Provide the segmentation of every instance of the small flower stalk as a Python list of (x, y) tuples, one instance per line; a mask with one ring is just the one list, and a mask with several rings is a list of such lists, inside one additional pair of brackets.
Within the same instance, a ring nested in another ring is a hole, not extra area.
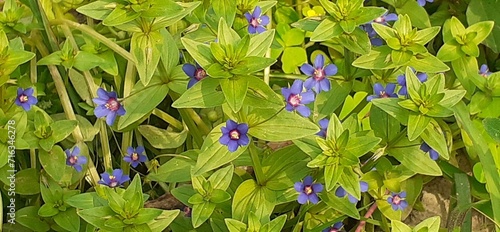
[(126, 111), (117, 98), (117, 93), (113, 91), (109, 92), (105, 91), (102, 87), (97, 90), (98, 98), (93, 98), (93, 102), (98, 105), (95, 109), (94, 113), (96, 117), (101, 118), (106, 117), (106, 122), (109, 126), (113, 125), (117, 115), (121, 116), (125, 115)]

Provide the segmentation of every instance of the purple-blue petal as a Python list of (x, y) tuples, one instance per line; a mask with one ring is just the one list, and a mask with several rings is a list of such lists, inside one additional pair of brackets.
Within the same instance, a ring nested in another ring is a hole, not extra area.
[(268, 16), (266, 15), (264, 15), (260, 17), (261, 22), (260, 23), (261, 26), (267, 26), (269, 24), (270, 20)]
[(231, 152), (233, 152), (237, 150), (238, 148), (238, 142), (235, 140), (230, 140), (228, 143), (228, 150)]
[(223, 144), (224, 145), (228, 145), (231, 140), (228, 134), (223, 134), (219, 139), (219, 143)]
[(241, 134), (240, 137), (239, 141), (238, 139), (238, 144), (242, 146), (248, 145), (249, 143), (249, 137), (245, 134)]
[(325, 92), (330, 90), (331, 87), (330, 80), (326, 78), (319, 81), (319, 87), (320, 85), (318, 93), (322, 91), (326, 91)]
[(315, 94), (311, 91), (306, 91), (308, 92), (304, 92), (299, 95), (302, 96), (301, 104), (308, 104), (314, 101), (315, 97)]
[(306, 176), (303, 181), (303, 184), (307, 186), (308, 186), (312, 185), (313, 181), (313, 177), (311, 176)]
[(375, 83), (373, 87), (374, 93), (375, 95), (379, 95), (381, 92), (385, 91), (385, 90), (382, 84), (379, 83)]
[(396, 84), (392, 83), (388, 83), (390, 84), (387, 84), (385, 89), (386, 93), (390, 95), (394, 93), (396, 88)]
[(190, 77), (194, 78), (195, 76), (196, 71), (196, 67), (194, 65), (190, 64), (184, 64), (182, 68), (185, 74)]
[(308, 107), (303, 105), (300, 105), (295, 108), (299, 114), (306, 118), (310, 116), (311, 112), (311, 111)]
[(350, 194), (348, 194), (348, 198), (349, 202), (354, 203), (352, 204), (356, 204), (358, 201), (358, 199), (357, 199), (353, 196)]
[(257, 32), (257, 28), (256, 28), (251, 25), (250, 26), (249, 24), (248, 29), (249, 34), (256, 34)]
[(324, 71), (326, 76), (331, 76), (335, 75), (338, 71), (338, 69), (336, 65), (334, 64), (331, 64), (327, 65), (324, 69)]
[(316, 82), (314, 78), (312, 77), (311, 77), (307, 79), (306, 80), (304, 84), (304, 88), (308, 90), (310, 90), (315, 86)]
[(402, 191), (402, 192), (398, 194), (401, 198), (406, 198), (406, 194), (407, 196), (406, 191)]
[(314, 193), (318, 193), (323, 191), (323, 185), (319, 183), (316, 183), (312, 185), (312, 188)]
[(299, 80), (295, 80), (292, 85), (290, 89), (290, 92), (293, 94), (298, 94), (302, 92), (303, 88), (303, 81)]
[(325, 59), (323, 55), (321, 54), (320, 54), (316, 56), (314, 63), (314, 67), (317, 69), (323, 68), (324, 67)]
[(344, 188), (340, 186), (336, 189), (335, 194), (337, 197), (343, 197), (347, 194)]
[(260, 7), (258, 6), (256, 6), (254, 10), (252, 15), (254, 19), (255, 18), (259, 18), (262, 12)]
[(316, 193), (311, 193), (313, 194), (308, 195), (309, 201), (313, 204), (317, 204), (319, 201), (319, 199)]
[(235, 130), (233, 129), (237, 129), (238, 124), (234, 121), (230, 119), (229, 118), (226, 122), (226, 128), (230, 131)]
[(438, 160), (439, 157), (439, 153), (438, 152), (434, 150), (430, 150), (429, 154), (431, 159), (434, 160)]
[(361, 192), (367, 192), (369, 188), (369, 187), (368, 183), (364, 181), (360, 181), (360, 188)]
[(240, 134), (245, 134), (247, 133), (249, 128), (248, 125), (249, 124), (243, 123), (242, 123), (238, 125), (237, 128), (238, 132), (242, 133)]
[(298, 192), (303, 192), (304, 186), (302, 182), (296, 182), (294, 185), (294, 189)]
[(108, 92), (106, 92), (103, 88), (99, 88), (97, 91), (97, 93), (98, 97), (104, 100), (108, 100), (109, 99)]
[(135, 150), (137, 154), (143, 154), (145, 152), (145, 148), (142, 146), (138, 146)]
[(244, 15), (248, 22), (249, 24), (252, 20), (252, 15), (248, 12), (244, 14)]
[(262, 26), (258, 26), (256, 29), (256, 33), (258, 34), (262, 33), (266, 31), (266, 28)]
[(300, 67), (300, 69), (305, 75), (312, 76), (314, 74), (315, 70), (313, 66), (309, 64), (306, 63), (304, 64)]
[(298, 197), (298, 199), (297, 199), (299, 204), (303, 204), (307, 203), (307, 202), (309, 198), (307, 194), (303, 192), (301, 192)]
[(387, 22), (391, 21), (395, 21), (398, 20), (398, 16), (396, 14), (392, 13), (388, 14), (385, 16), (385, 21)]
[(116, 116), (116, 112), (110, 111), (106, 117), (106, 121), (107, 125), (112, 126), (114, 123)]

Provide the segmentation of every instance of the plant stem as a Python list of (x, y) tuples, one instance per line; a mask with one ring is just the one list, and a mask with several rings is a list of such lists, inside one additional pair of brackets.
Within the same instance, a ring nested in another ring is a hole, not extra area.
[(173, 127), (179, 130), (183, 130), (183, 124), (175, 118), (170, 115), (167, 113), (159, 109), (155, 108), (152, 113), (156, 116), (160, 118), (166, 122)]
[[(377, 208), (377, 205), (375, 201), (372, 206), (369, 208), (364, 217), (364, 218), (368, 218), (371, 217), (371, 216)], [(361, 232), (363, 229), (366, 223), (366, 221), (365, 220), (361, 220), (358, 226), (355, 231), (356, 232)]]
[(257, 183), (260, 185), (264, 185), (265, 177), (264, 173), (263, 173), (261, 164), (260, 160), (259, 155), (257, 152), (256, 146), (251, 142), (250, 143), (248, 148), (253, 165), (254, 172), (257, 180)]
[[(270, 66), (269, 66), (265, 68), (264, 73), (264, 82), (268, 85), (269, 85), (270, 79)], [(269, 10), (267, 13), (267, 15), (269, 18), (268, 30), (271, 30), (272, 28), (272, 10)], [(268, 48), (265, 55), (266, 58), (270, 58), (271, 56), (271, 48)]]
[(204, 135), (208, 135), (210, 132), (210, 130), (203, 120), (200, 117), (193, 109), (189, 108), (186, 109), (186, 111), (190, 117), (196, 124), (199, 128), (203, 134)]
[[(32, 84), (37, 83), (37, 64), (36, 55), (30, 62), (30, 79)], [(30, 167), (32, 168), (36, 168), (37, 163), (36, 152), (35, 154), (35, 149), (30, 149), (30, 160), (31, 164)], [(33, 45), (32, 50), (32, 52), (36, 54), (36, 49)], [(37, 92), (36, 88), (34, 88), (35, 92), (34, 91), (34, 96), (37, 96)], [(2, 101), (1, 101), (2, 103), (4, 102)]]
[(55, 19), (51, 21), (52, 24), (61, 25), (65, 24), (66, 25), (70, 27), (81, 31), (89, 35), (95, 39), (99, 41), (120, 55), (124, 58), (134, 63), (135, 63), (135, 60), (133, 56), (127, 51), (106, 37), (97, 32), (92, 28), (86, 25), (77, 23), (66, 19)]
[[(135, 67), (133, 62), (129, 61), (128, 61), (126, 70), (124, 83), (123, 94), (124, 98), (129, 96), (133, 88), (136, 78), (136, 72)], [(124, 132), (122, 136), (122, 142), (121, 149), (123, 152), (127, 150), (128, 146), (132, 146), (133, 135), (133, 131), (129, 131), (131, 132)], [(121, 168), (123, 171), (123, 173), (128, 175), (130, 171), (130, 164), (124, 160), (122, 158), (121, 161)]]
[(347, 80), (350, 80), (352, 76), (351, 66), (353, 61), (352, 60), (352, 53), (346, 48), (344, 48), (344, 57), (345, 75)]

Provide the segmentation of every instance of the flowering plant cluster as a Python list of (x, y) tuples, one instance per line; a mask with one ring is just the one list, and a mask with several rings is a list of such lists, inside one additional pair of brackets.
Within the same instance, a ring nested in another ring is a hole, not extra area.
[[(3, 208), (3, 228), (7, 231), (184, 231), (221, 232), (256, 231), (268, 232), (319, 231), (476, 231), (480, 228), (472, 222), (471, 209), (481, 213), (493, 230), (500, 231), (500, 90), (500, 22), (498, 1), (394, 0), (184, 0), (58, 0), (6, 0), (0, 2), (0, 164)], [(429, 207), (421, 197), (434, 178), (452, 183), (452, 201), (441, 205), (450, 214), (430, 217), (415, 223), (404, 224), (415, 210), (424, 211)]]

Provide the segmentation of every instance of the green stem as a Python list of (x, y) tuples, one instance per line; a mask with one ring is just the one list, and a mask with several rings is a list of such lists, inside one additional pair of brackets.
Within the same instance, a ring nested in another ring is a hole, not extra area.
[(353, 61), (352, 58), (352, 53), (346, 48), (344, 48), (344, 61), (345, 69), (346, 79), (349, 80), (350, 80), (352, 76), (351, 65)]
[[(124, 98), (129, 96), (133, 88), (136, 78), (136, 71), (133, 62), (129, 61), (127, 65), (124, 84), (123, 93)], [(123, 152), (126, 151), (129, 146), (132, 146), (133, 134), (132, 130), (129, 132), (124, 132), (122, 138), (122, 143), (121, 148)], [(122, 159), (121, 160), (121, 170), (122, 168), (124, 174), (129, 174), (130, 170), (130, 164)]]
[[(30, 62), (30, 79), (32, 84), (37, 83), (37, 64), (36, 55)], [(35, 149), (30, 149), (30, 160), (31, 164), (30, 167), (32, 168), (36, 168), (37, 163), (36, 152), (35, 154)], [(36, 48), (33, 46), (31, 50), (32, 52), (36, 54)], [(37, 91), (35, 87), (34, 97), (35, 96), (37, 96)], [(1, 101), (2, 103), (4, 102), (2, 101)]]
[(264, 185), (265, 177), (264, 173), (263, 172), (259, 156), (256, 146), (251, 142), (249, 145), (249, 151), (250, 155), (253, 165), (254, 172), (257, 180), (257, 183), (260, 185)]
[[(269, 85), (270, 79), (270, 66), (269, 66), (265, 68), (264, 73), (264, 82), (268, 85)], [(268, 30), (270, 30), (272, 29), (272, 10), (268, 10), (267, 15), (269, 18), (269, 20), (271, 23), (269, 23), (268, 28)], [(271, 48), (268, 48), (266, 53), (265, 56), (266, 58), (270, 58), (271, 56)]]
[(124, 58), (134, 63), (135, 63), (135, 60), (133, 56), (127, 51), (115, 43), (111, 40), (97, 32), (92, 28), (86, 25), (77, 23), (66, 19), (55, 19), (51, 21), (52, 24), (61, 25), (65, 24), (72, 28), (79, 30), (82, 32), (87, 34), (99, 41), (120, 55)]
[(196, 124), (199, 128), (203, 134), (204, 135), (208, 135), (210, 132), (210, 130), (203, 120), (200, 117), (193, 109), (189, 108), (188, 108), (186, 109), (185, 109), (187, 113), (190, 117)]
[(166, 122), (170, 125), (179, 130), (183, 130), (183, 124), (175, 118), (173, 117), (167, 113), (159, 109), (155, 108), (152, 113), (156, 116), (160, 118)]

